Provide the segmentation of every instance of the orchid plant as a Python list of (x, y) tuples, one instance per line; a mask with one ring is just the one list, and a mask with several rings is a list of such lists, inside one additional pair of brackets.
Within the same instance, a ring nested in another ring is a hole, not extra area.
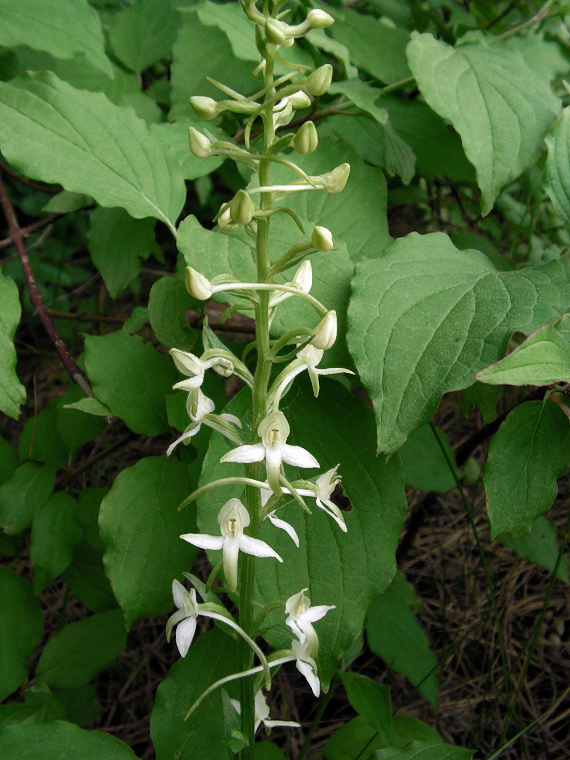
[[(268, 721), (269, 710), (253, 676), (263, 671), (272, 673), (265, 685), (268, 690), (277, 666), (294, 661), (316, 697), (321, 693), (316, 659), (320, 642), (313, 624), (336, 606), (319, 605), (311, 607), (303, 589), (286, 600), (275, 599), (269, 604), (282, 605), (285, 623), (292, 633), (292, 644), (266, 659), (253, 641), (260, 634), (254, 616), (255, 558), (284, 560), (269, 544), (257, 537), (264, 518), (288, 533), (300, 552), (306, 551), (292, 525), (275, 515), (292, 497), (299, 508), (311, 513), (304, 499), (311, 496), (342, 531), (347, 531), (342, 513), (330, 498), (339, 481), (338, 465), (311, 481), (293, 481), (286, 466), (315, 469), (321, 466), (313, 454), (301, 446), (288, 443), (291, 428), (280, 405), (297, 377), (307, 370), (315, 397), (319, 396), (319, 375), (354, 374), (343, 368), (318, 369), (324, 353), (334, 345), (337, 334), (337, 314), (311, 294), (312, 278), (311, 253), (322, 252), (334, 257), (334, 243), (330, 230), (316, 224), (310, 236), (282, 252), (271, 242), (270, 229), (273, 215), (286, 212), (305, 234), (295, 211), (276, 202), (300, 193), (317, 192), (341, 193), (350, 173), (346, 162), (319, 176), (310, 176), (288, 155), (292, 149), (302, 156), (316, 151), (319, 141), (313, 121), (304, 121), (296, 132), (282, 132), (294, 118), (296, 110), (309, 107), (314, 97), (326, 93), (333, 73), (328, 63), (311, 72), (304, 66), (289, 62), (280, 55), (310, 30), (328, 28), (334, 19), (322, 10), (310, 10), (304, 23), (292, 26), (283, 21), (282, 0), (276, 0), (259, 11), (254, 0), (246, 0), (243, 11), (255, 25), (256, 42), (262, 59), (256, 71), (263, 78), (264, 88), (250, 98), (218, 85), (230, 98), (219, 101), (195, 95), (190, 101), (198, 117), (209, 120), (226, 111), (246, 115), (245, 148), (217, 140), (208, 132), (189, 128), (190, 151), (199, 159), (221, 154), (255, 170), (257, 182), (222, 205), (216, 217), (221, 234), (234, 232), (241, 226), (255, 242), (257, 278), (255, 282), (240, 282), (230, 273), (221, 272), (211, 279), (192, 267), (187, 267), (185, 280), (188, 293), (201, 301), (223, 292), (235, 298), (235, 307), (253, 311), (256, 328), (256, 360), (254, 372), (226, 349), (206, 345), (202, 357), (172, 348), (172, 359), (186, 378), (173, 386), (187, 393), (188, 428), (168, 449), (168, 454), (195, 435), (204, 423), (236, 445), (221, 457), (219, 462), (245, 464), (245, 476), (221, 478), (204, 484), (185, 500), (185, 506), (206, 490), (241, 485), (243, 494), (222, 504), (217, 518), (222, 536), (199, 533), (182, 534), (181, 539), (204, 550), (222, 550), (222, 563), (215, 566), (207, 583), (211, 587), (222, 567), (227, 590), (238, 595), (239, 623), (230, 623), (248, 645), (239, 648), (239, 671), (209, 687), (189, 712), (216, 686), (240, 679), (241, 699), (232, 703), (241, 719), (242, 758), (253, 758), (255, 733), (262, 721), (266, 727), (299, 725), (290, 721)], [(242, 442), (239, 432), (248, 426), (235, 415), (214, 413), (215, 405), (201, 390), (208, 368), (226, 376), (236, 373), (251, 391), (251, 441)], [(176, 642), (181, 655), (186, 656), (195, 632), (198, 614), (226, 622), (231, 616), (215, 605), (197, 604), (195, 588), (187, 591), (174, 579), (173, 594), (177, 610), (168, 622), (167, 635), (177, 623)], [(282, 303), (291, 298), (306, 300), (322, 317), (314, 327), (299, 324), (278, 339), (272, 339), (271, 325)], [(272, 184), (271, 169), (278, 162), (293, 174), (289, 184)], [(292, 71), (276, 79), (275, 64), (289, 66)], [(294, 266), (298, 268), (289, 283), (277, 278)], [(252, 138), (253, 127), (259, 119), (260, 133)], [(262, 664), (253, 668), (254, 653)], [(285, 369), (276, 371), (285, 362)]]

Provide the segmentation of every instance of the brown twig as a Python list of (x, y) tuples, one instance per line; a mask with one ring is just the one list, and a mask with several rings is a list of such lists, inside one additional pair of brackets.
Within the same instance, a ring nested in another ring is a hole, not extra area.
[[(60, 213), (56, 213), (49, 216), (32, 224), (22, 228), (20, 228), (20, 233), (22, 238), (26, 238), (35, 232), (49, 225), (64, 215)], [(8, 237), (0, 241), (0, 249), (9, 247), (15, 244), (15, 242), (10, 234)]]
[(93, 395), (89, 385), (81, 371), (68, 352), (66, 346), (59, 336), (49, 316), (36, 282), (23, 240), (22, 233), (14, 210), (3, 182), (0, 177), (0, 204), (3, 209), (8, 225), (10, 236), (14, 242), (21, 262), (32, 303), (67, 372), (73, 381), (80, 386), (86, 395), (92, 397)]
[(126, 321), (125, 317), (99, 315), (95, 314), (81, 313), (78, 314), (69, 312), (60, 311), (49, 308), (45, 309), (50, 317), (88, 323), (90, 322), (111, 323), (122, 324)]

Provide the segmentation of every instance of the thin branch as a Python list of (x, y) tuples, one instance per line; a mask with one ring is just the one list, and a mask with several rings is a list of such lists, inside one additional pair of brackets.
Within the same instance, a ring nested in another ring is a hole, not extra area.
[[(57, 214), (53, 214), (26, 227), (20, 229), (21, 238), (26, 238), (35, 232), (51, 224), (58, 219), (65, 215), (57, 212)], [(10, 234), (8, 237), (0, 241), (0, 249), (7, 248), (15, 244), (15, 242)]]
[(49, 316), (36, 282), (23, 239), (21, 230), (13, 207), (11, 203), (4, 184), (0, 177), (0, 204), (3, 209), (8, 225), (10, 236), (14, 242), (21, 262), (32, 303), (67, 372), (73, 381), (80, 386), (84, 393), (89, 396), (93, 396), (91, 389), (81, 371), (68, 352), (66, 346), (58, 334)]

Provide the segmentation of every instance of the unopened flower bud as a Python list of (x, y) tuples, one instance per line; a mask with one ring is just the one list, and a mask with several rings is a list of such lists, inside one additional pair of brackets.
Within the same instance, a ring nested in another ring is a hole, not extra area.
[(302, 155), (306, 155), (315, 151), (318, 145), (318, 137), (316, 127), (312, 121), (308, 121), (301, 125), (294, 138), (294, 148), (296, 152)]
[(307, 108), (311, 105), (311, 100), (307, 94), (301, 90), (300, 90), (288, 97), (289, 102), (294, 109), (298, 109)]
[(331, 64), (324, 64), (311, 73), (304, 87), (309, 94), (316, 97), (325, 94), (331, 84), (333, 71)]
[(190, 98), (190, 104), (198, 117), (204, 120), (211, 120), (217, 117), (220, 112), (225, 108), (211, 98), (203, 96), (194, 96)]
[(295, 274), (292, 282), (300, 288), (304, 293), (309, 293), (312, 285), (312, 267), (310, 261), (306, 260), (300, 265)]
[(208, 300), (212, 295), (212, 286), (209, 280), (190, 266), (187, 266), (185, 272), (185, 285), (188, 292), (195, 298), (199, 300)]
[(307, 16), (307, 21), (312, 29), (324, 29), (330, 27), (334, 22), (334, 18), (321, 9), (312, 9)]
[(350, 165), (347, 163), (343, 163), (328, 173), (321, 177), (324, 182), (326, 191), (331, 194), (335, 194), (341, 192), (345, 187), (350, 171)]
[(288, 25), (280, 20), (272, 18), (268, 18), (265, 25), (265, 29), (267, 38), (271, 43), (282, 46), (289, 46), (288, 43), (290, 38), (287, 34)]
[(327, 228), (320, 226), (315, 226), (311, 238), (311, 243), (316, 250), (322, 252), (327, 252), (331, 250), (333, 246), (333, 240), (331, 232)]
[(217, 221), (218, 225), (222, 231), (227, 232), (232, 232), (237, 229), (238, 225), (232, 221), (231, 216), (230, 208), (228, 206), (223, 213), (219, 217)]
[(229, 207), (231, 219), (238, 224), (248, 224), (251, 222), (255, 208), (253, 203), (248, 193), (243, 189), (238, 191), (230, 203)]
[(193, 155), (198, 158), (208, 158), (211, 154), (211, 144), (209, 139), (204, 135), (199, 132), (193, 127), (189, 127), (189, 143), (190, 149)]
[(322, 350), (326, 350), (332, 347), (336, 339), (337, 333), (337, 320), (336, 311), (332, 310), (327, 312), (326, 316), (321, 320), (314, 330), (312, 339), (310, 343), (317, 348)]

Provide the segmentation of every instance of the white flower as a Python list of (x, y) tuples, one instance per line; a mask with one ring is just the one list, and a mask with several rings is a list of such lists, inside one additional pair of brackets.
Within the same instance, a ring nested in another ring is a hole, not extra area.
[[(269, 729), (276, 727), (301, 727), (300, 723), (293, 721), (282, 721), (268, 720), (270, 711), (261, 689), (256, 693), (254, 702), (255, 708), (255, 721), (254, 732), (256, 732), (259, 726), (262, 724)], [(237, 700), (231, 699), (230, 701), (237, 714), (241, 714), (241, 705)]]
[[(306, 260), (298, 268), (291, 282), (287, 284), (298, 288), (300, 292), (307, 294), (310, 292), (312, 285), (312, 266), (310, 261)], [(269, 308), (273, 309), (281, 302), (291, 297), (294, 293), (275, 290), (269, 301)]]
[(330, 498), (337, 485), (340, 481), (340, 477), (336, 473), (338, 465), (317, 478), (315, 484), (310, 488), (296, 488), (298, 494), (302, 496), (310, 496), (315, 497), (317, 506), (325, 511), (328, 515), (334, 519), (342, 530), (346, 533), (347, 529), (345, 522), (344, 517), (340, 509), (332, 502)]
[[(275, 516), (275, 510), (266, 515), (263, 519), (267, 519), (276, 527), (285, 531), (291, 538), (299, 549), (299, 539), (296, 531), (289, 523)], [(263, 508), (269, 499), (271, 494), (271, 490), (268, 484), (267, 489), (261, 489), (261, 504)]]
[(260, 540), (244, 535), (243, 531), (250, 523), (250, 517), (248, 511), (239, 499), (233, 497), (221, 509), (217, 519), (220, 526), (222, 536), (214, 536), (202, 534), (184, 534), (179, 537), (199, 548), (210, 550), (223, 549), (223, 568), (230, 591), (235, 591), (237, 587), (238, 555), (240, 550), (248, 554), (260, 557), (273, 557), (282, 562), (282, 558), (267, 544)]
[(231, 374), (234, 368), (231, 361), (223, 357), (215, 356), (203, 361), (192, 353), (186, 352), (173, 348), (170, 352), (178, 370), (189, 377), (187, 379), (176, 383), (172, 388), (185, 390), (189, 392), (200, 388), (204, 380), (205, 371), (212, 367), (220, 365), (224, 372)]
[(335, 609), (335, 606), (320, 605), (312, 607), (310, 605), (310, 599), (303, 593), (309, 589), (306, 588), (289, 598), (286, 603), (285, 611), (288, 616), (285, 623), (290, 627), (301, 642), (307, 641), (309, 646), (308, 652), (312, 657), (316, 656), (318, 649), (318, 639), (317, 634), (312, 624), (325, 616), (329, 610)]
[(173, 580), (172, 591), (175, 605), (179, 609), (167, 620), (166, 631), (167, 641), (170, 641), (170, 636), (173, 626), (179, 624), (176, 633), (176, 643), (181, 656), (185, 656), (192, 642), (195, 632), (198, 613), (198, 607), (195, 588), (189, 591), (177, 580)]
[(317, 460), (303, 447), (285, 444), (291, 428), (282, 412), (276, 411), (267, 416), (260, 424), (258, 428), (258, 434), (263, 439), (260, 443), (244, 445), (230, 451), (221, 458), (220, 462), (230, 462), (249, 463), (265, 461), (268, 481), (273, 493), (281, 496), (282, 490), (279, 485), (279, 481), (282, 462), (298, 467), (309, 468), (319, 467)]
[(315, 397), (319, 395), (319, 375), (330, 375), (343, 373), (353, 375), (353, 372), (345, 368), (316, 369), (324, 354), (324, 350), (320, 349), (309, 343), (297, 353), (297, 358), (302, 360), (306, 364)]
[(298, 670), (306, 679), (315, 697), (319, 697), (320, 693), (320, 682), (317, 673), (317, 664), (311, 656), (310, 649), (310, 645), (309, 640), (305, 639), (301, 641), (295, 640), (292, 641), (292, 650), (296, 659), (296, 666)]
[(230, 414), (224, 413), (217, 415), (212, 414), (215, 408), (214, 402), (203, 394), (199, 387), (190, 392), (187, 403), (187, 409), (192, 421), (186, 428), (181, 436), (170, 445), (167, 450), (167, 456), (170, 456), (175, 447), (182, 442), (184, 442), (195, 435), (201, 430), (202, 423), (216, 430), (226, 436), (235, 443), (239, 443), (239, 438), (233, 429), (232, 425), (236, 425), (241, 428), (241, 421), (235, 416)]

